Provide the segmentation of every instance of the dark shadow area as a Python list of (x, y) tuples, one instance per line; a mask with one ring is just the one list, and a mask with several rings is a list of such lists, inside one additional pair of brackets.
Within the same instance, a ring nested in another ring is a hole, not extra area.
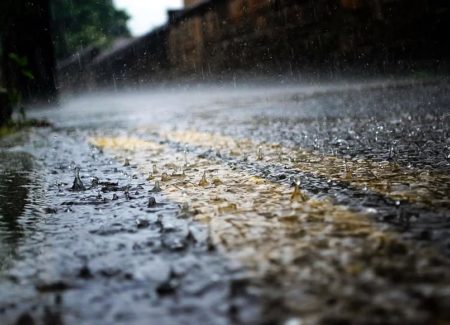
[(23, 230), (19, 221), (25, 210), (28, 203), (28, 187), (32, 182), (29, 174), (33, 167), (33, 162), (30, 155), (23, 153), (0, 152), (0, 240), (1, 244), (0, 253), (0, 270), (5, 268), (14, 256), (15, 249), (18, 243), (23, 236)]

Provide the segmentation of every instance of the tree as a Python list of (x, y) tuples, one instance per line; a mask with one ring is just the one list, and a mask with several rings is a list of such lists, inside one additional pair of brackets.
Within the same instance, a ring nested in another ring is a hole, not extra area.
[(52, 0), (51, 4), (54, 30), (54, 42), (56, 55), (58, 59), (64, 58), (92, 44), (103, 46), (108, 44), (117, 37), (130, 35), (129, 31), (126, 24), (129, 17), (124, 11), (116, 9), (111, 0)]
[(6, 88), (6, 92), (0, 89), (0, 125), (11, 116), (12, 107), (11, 103), (19, 99), (53, 101), (56, 97), (56, 89), (54, 80), (55, 62), (55, 53), (58, 58), (63, 58), (91, 44), (100, 45), (106, 45), (115, 38), (121, 36), (130, 36), (126, 24), (129, 17), (125, 12), (115, 9), (111, 0), (0, 0), (0, 43), (1, 73), (2, 85)]
[(6, 120), (11, 114), (11, 97), (22, 98), (26, 101), (33, 100), (53, 101), (56, 97), (56, 90), (53, 73), (55, 64), (53, 48), (51, 39), (50, 16), (49, 0), (0, 0), (0, 7), (1, 65), (2, 75), (9, 99), (8, 104), (0, 107), (2, 120), (0, 124)]

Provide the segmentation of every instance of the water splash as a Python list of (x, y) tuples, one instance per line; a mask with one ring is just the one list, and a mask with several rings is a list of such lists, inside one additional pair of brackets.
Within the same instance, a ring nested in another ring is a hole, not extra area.
[(94, 176), (91, 181), (91, 188), (95, 188), (96, 187), (99, 185), (99, 178)]
[(188, 147), (189, 146), (185, 145), (183, 153), (184, 155), (184, 165), (185, 167), (189, 166), (188, 157)]
[(182, 202), (181, 209), (181, 214), (188, 214), (190, 210), (190, 206), (188, 202), (187, 201), (183, 201), (185, 202)]
[(347, 179), (352, 179), (353, 175), (352, 169), (351, 168), (347, 161), (347, 158), (344, 157), (344, 162), (343, 160), (344, 168), (344, 178)]
[(154, 188), (150, 190), (150, 192), (157, 193), (157, 192), (161, 192), (162, 190), (160, 186), (160, 182), (158, 181), (156, 181), (155, 184)]
[(163, 173), (162, 173), (161, 177), (161, 181), (164, 182), (168, 181), (170, 180), (170, 176), (165, 172)]
[(202, 178), (199, 182), (198, 185), (203, 187), (209, 185), (209, 183), (206, 178), (206, 172), (204, 172)]
[(234, 203), (229, 203), (223, 206), (218, 207), (218, 212), (222, 214), (229, 213), (235, 213), (238, 209), (237, 205)]
[(149, 208), (154, 207), (157, 205), (156, 199), (154, 197), (150, 197), (148, 201), (147, 207)]
[(257, 159), (258, 161), (262, 161), (263, 159), (263, 157), (262, 146), (259, 146), (257, 152)]
[(75, 176), (73, 184), (71, 190), (76, 191), (85, 191), (86, 189), (81, 179), (79, 174), (81, 169), (80, 167), (76, 167), (75, 170)]
[(302, 191), (301, 188), (301, 180), (300, 178), (296, 178), (295, 181), (294, 190), (291, 196), (291, 201), (307, 202), (308, 198)]
[(129, 187), (130, 186), (126, 186), (124, 190), (124, 195), (126, 199), (126, 200), (130, 200)]
[(391, 161), (396, 161), (397, 159), (397, 141), (393, 141), (390, 146), (389, 149), (389, 153), (388, 160)]
[(216, 186), (223, 185), (223, 184), (222, 180), (216, 177), (216, 178), (213, 179), (212, 184)]

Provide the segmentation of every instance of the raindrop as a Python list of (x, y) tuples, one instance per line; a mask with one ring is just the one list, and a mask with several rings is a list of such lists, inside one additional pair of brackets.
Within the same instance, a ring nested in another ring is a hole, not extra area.
[(182, 204), (181, 208), (181, 212), (184, 213), (188, 213), (190, 208), (189, 205), (190, 204), (186, 201), (185, 200)]
[(277, 158), (279, 163), (282, 163), (283, 161), (283, 156), (282, 151), (280, 148), (277, 153), (277, 157), (279, 158)]
[(93, 187), (93, 188), (98, 186), (99, 182), (99, 181), (98, 177), (93, 177), (91, 181), (91, 187)]
[(215, 186), (223, 185), (223, 182), (218, 178), (214, 178), (212, 182)]
[(183, 169), (181, 173), (176, 173), (175, 171), (168, 177), (173, 178), (179, 178), (179, 179), (181, 178), (182, 179), (186, 177), (185, 170)]
[(170, 180), (170, 176), (165, 172), (163, 173), (162, 173), (161, 177), (161, 181), (165, 182)]
[(294, 190), (291, 196), (291, 200), (294, 201), (299, 201), (304, 202), (308, 200), (307, 196), (302, 192), (300, 187), (301, 185), (301, 181), (299, 177), (295, 179), (295, 181)]
[(203, 187), (208, 185), (209, 184), (206, 178), (206, 172), (204, 172), (202, 178), (199, 182), (198, 184), (199, 186), (203, 186)]
[(237, 205), (234, 203), (230, 203), (226, 205), (218, 208), (218, 212), (222, 214), (227, 213), (232, 213), (236, 211), (237, 211)]
[(262, 160), (263, 160), (262, 146), (259, 146), (257, 152), (257, 160), (261, 161)]
[(389, 158), (390, 160), (393, 159), (394, 155), (394, 149), (392, 145), (389, 150)]
[(344, 177), (347, 179), (351, 179), (353, 176), (351, 167), (348, 165), (347, 160), (348, 159), (344, 158)]
[(154, 197), (150, 197), (148, 201), (147, 207), (149, 208), (153, 207), (157, 205), (156, 200)]
[(137, 229), (138, 228), (140, 229), (149, 227), (150, 223), (148, 220), (143, 219), (140, 219), (136, 220)]
[(157, 193), (157, 192), (161, 192), (162, 190), (160, 186), (160, 182), (158, 181), (156, 181), (155, 184), (154, 188), (150, 190), (150, 192)]
[(389, 149), (389, 159), (390, 161), (395, 160), (396, 160), (397, 148), (397, 141), (393, 141), (391, 144), (390, 148)]
[(80, 167), (76, 167), (75, 170), (75, 176), (72, 188), (70, 188), (74, 191), (83, 191), (86, 189), (84, 185), (81, 180), (79, 173), (80, 171)]
[(188, 149), (187, 144), (184, 149), (184, 165), (187, 166), (189, 165), (188, 160)]
[(129, 190), (129, 186), (127, 186), (124, 190), (124, 194), (126, 199), (129, 200), (130, 200)]

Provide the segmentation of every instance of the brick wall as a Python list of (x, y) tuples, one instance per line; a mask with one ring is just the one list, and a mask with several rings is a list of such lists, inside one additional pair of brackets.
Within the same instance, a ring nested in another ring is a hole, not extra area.
[(186, 7), (190, 7), (198, 4), (203, 1), (201, 0), (184, 0), (184, 6)]
[(172, 12), (169, 24), (137, 40), (126, 48), (94, 60), (87, 69), (90, 82), (96, 85), (105, 82), (110, 85), (112, 79), (116, 85), (128, 82), (143, 83), (164, 77), (186, 75), (203, 78), (209, 75), (225, 74), (237, 71), (254, 71), (266, 73), (290, 73), (307, 69), (344, 69), (349, 66), (365, 67), (369, 64), (379, 67), (397, 65), (400, 61), (409, 63), (438, 60), (448, 61), (450, 54), (447, 32), (450, 28), (450, 3), (446, 0), (213, 0), (198, 2), (193, 8), (194, 1), (186, 1), (187, 10)]
[[(179, 38), (169, 38), (169, 50), (172, 58), (189, 58), (189, 60), (172, 59), (171, 63), (180, 71), (196, 72), (200, 69), (204, 70), (227, 71), (239, 69), (280, 70), (313, 64), (319, 66), (329, 64), (335, 66), (342, 66), (348, 64), (363, 64), (377, 61), (382, 64), (402, 60), (417, 60), (449, 57), (449, 42), (445, 41), (445, 29), (450, 26), (449, 4), (444, 1), (410, 0), (281, 0), (218, 0), (204, 5), (205, 9), (199, 8), (171, 26), (169, 34), (179, 33), (187, 38), (184, 42)], [(194, 41), (195, 46), (186, 46)]]

